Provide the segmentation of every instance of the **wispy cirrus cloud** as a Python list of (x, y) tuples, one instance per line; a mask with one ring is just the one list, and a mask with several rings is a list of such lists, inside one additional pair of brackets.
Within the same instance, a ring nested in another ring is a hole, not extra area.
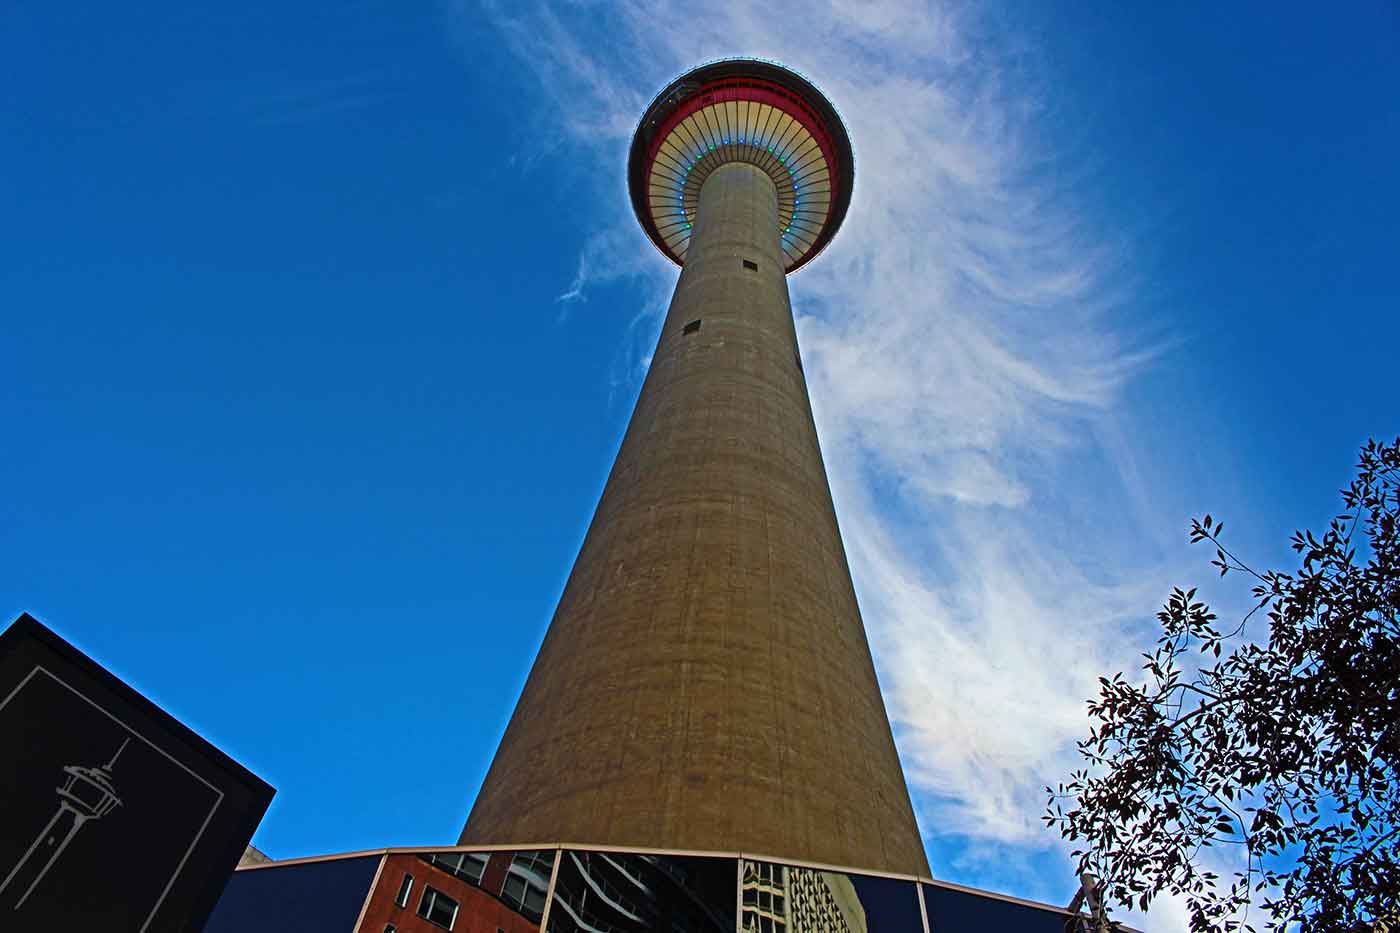
[[(846, 226), (824, 256), (791, 278), (801, 343), (829, 473), (890, 712), (936, 873), (973, 884), (1009, 884), (1017, 864), (1063, 851), (1040, 824), (1044, 785), (1059, 780), (1074, 763), (1073, 743), (1086, 729), (1084, 703), (1102, 672), (1135, 667), (1135, 631), (1164, 592), (1167, 575), (1148, 546), (1162, 535), (1145, 491), (1109, 439), (1124, 433), (1123, 387), (1152, 354), (1114, 322), (1131, 296), (1131, 253), (1097, 227), (1079, 195), (1071, 154), (1058, 150), (1045, 124), (1052, 99), (1008, 34), (970, 7), (909, 2), (834, 3), (777, 18), (768, 4), (657, 1), (610, 4), (486, 6), (485, 11), (552, 100), (563, 144), (591, 152), (616, 191), (601, 192), (599, 224), (562, 299), (577, 300), (593, 282), (630, 275), (646, 283), (640, 326), (654, 327), (676, 274), (645, 243), (629, 213), (621, 182), (627, 144), (641, 110), (666, 80), (698, 62), (738, 54), (777, 59), (811, 76), (840, 108), (856, 147), (856, 187)], [(1054, 855), (1063, 880), (1028, 882), (1047, 897), (1072, 888), (1068, 864)], [(624, 266), (594, 267), (591, 256), (636, 256)], [(635, 348), (623, 370), (640, 381)], [(1169, 904), (1153, 924), (1176, 922)], [(1106, 529), (1105, 514), (1131, 516)]]

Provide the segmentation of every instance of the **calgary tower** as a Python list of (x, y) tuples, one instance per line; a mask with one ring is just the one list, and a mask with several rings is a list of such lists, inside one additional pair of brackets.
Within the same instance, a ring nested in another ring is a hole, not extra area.
[(854, 164), (847, 132), (830, 102), (808, 81), (778, 64), (739, 58), (704, 65), (671, 82), (644, 112), (631, 146), (627, 172), (633, 210), (651, 241), (682, 269), (636, 408), (560, 603), (461, 837), (461, 844), (553, 842), (764, 854), (818, 863), (926, 876), (928, 869), (856, 600), (816, 435), (785, 276), (813, 259), (837, 233), (851, 200)]

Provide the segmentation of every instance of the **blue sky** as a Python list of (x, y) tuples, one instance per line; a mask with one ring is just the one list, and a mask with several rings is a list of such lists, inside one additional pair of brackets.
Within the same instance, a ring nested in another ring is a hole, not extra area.
[[(1063, 774), (1096, 674), (1129, 666), (1169, 585), (1208, 579), (1207, 554), (1185, 548), (1187, 518), (1211, 510), (1259, 563), (1287, 563), (1287, 533), (1328, 516), (1362, 439), (1400, 433), (1396, 387), (1400, 17), (1392, 3), (1360, 2), (1321, 16), (1307, 4), (815, 4), (799, 13), (737, 3), (149, 3), (142, 8), (19, 1), (0, 17), (0, 208), (0, 425), (10, 448), (0, 472), (0, 613), (33, 612), (279, 788), (256, 842), (276, 856), (453, 840), (488, 763), (575, 553), (628, 416), (674, 275), (629, 217), (623, 175), (626, 141), (641, 107), (678, 70), (719, 55), (752, 54), (788, 62), (828, 91), (849, 122), (859, 162), (850, 219), (830, 250), (790, 281), (815, 407), (852, 566), (936, 875), (1059, 902), (1071, 891), (1063, 849), (1039, 827), (1040, 787)], [(1169, 903), (1150, 922), (1172, 928)]]

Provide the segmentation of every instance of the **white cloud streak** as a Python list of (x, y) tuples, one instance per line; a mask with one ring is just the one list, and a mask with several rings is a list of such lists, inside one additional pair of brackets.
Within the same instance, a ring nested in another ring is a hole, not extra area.
[[(486, 7), (505, 39), (555, 98), (568, 145), (591, 148), (609, 178), (621, 178), (628, 139), (645, 104), (669, 78), (698, 62), (740, 53), (782, 61), (813, 78), (841, 110), (857, 149), (855, 195), (845, 227), (827, 252), (791, 280), (806, 368), (832, 484), (886, 697), (936, 872), (977, 885), (979, 862), (1006, 855), (1060, 850), (1039, 821), (1045, 784), (1060, 780), (1074, 763), (1073, 742), (1086, 731), (1084, 704), (1099, 674), (1135, 665), (1135, 631), (1165, 591), (1166, 574), (1139, 544), (1162, 533), (1131, 522), (1151, 519), (1151, 500), (1116, 454), (1094, 438), (1122, 436), (1121, 389), (1147, 357), (1113, 329), (1131, 257), (1085, 217), (1068, 154), (1057, 151), (1045, 126), (1050, 99), (1017, 48), (968, 9), (897, 0), (817, 6), (777, 18), (769, 4), (652, 0), (608, 5)], [(585, 246), (577, 277), (560, 300), (581, 296), (592, 280), (639, 274), (649, 283), (648, 314), (659, 313), (675, 278), (638, 233), (619, 181), (609, 219)], [(599, 268), (595, 257), (640, 256), (634, 265)], [(1050, 892), (1073, 890), (1068, 866), (1062, 883), (1040, 884)], [(1129, 515), (1127, 527), (1104, 530), (1110, 514)], [(1175, 924), (1167, 907), (1151, 925)]]

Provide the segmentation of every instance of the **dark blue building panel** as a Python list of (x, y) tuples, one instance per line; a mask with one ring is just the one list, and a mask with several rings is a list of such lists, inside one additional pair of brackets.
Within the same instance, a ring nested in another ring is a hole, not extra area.
[(210, 917), (204, 933), (350, 933), (358, 919), (382, 856), (374, 855), (238, 871), (233, 875)]

